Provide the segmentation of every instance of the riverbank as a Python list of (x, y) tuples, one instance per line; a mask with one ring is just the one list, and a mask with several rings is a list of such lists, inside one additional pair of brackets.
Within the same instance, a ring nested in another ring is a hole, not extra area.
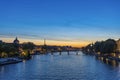
[(1, 58), (0, 61), (0, 66), (11, 64), (13, 64), (18, 63), (24, 61), (22, 59), (16, 58)]

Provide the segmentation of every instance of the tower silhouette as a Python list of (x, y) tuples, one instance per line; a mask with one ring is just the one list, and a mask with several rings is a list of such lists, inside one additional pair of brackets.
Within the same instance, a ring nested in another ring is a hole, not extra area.
[(44, 46), (46, 46), (46, 39), (44, 39)]

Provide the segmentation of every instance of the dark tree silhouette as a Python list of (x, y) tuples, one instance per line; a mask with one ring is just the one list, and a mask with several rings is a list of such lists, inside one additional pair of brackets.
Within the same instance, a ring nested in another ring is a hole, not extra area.
[(34, 44), (31, 42), (26, 42), (28, 43), (24, 43), (22, 44), (23, 50), (30, 51), (30, 52), (35, 48), (35, 44)]

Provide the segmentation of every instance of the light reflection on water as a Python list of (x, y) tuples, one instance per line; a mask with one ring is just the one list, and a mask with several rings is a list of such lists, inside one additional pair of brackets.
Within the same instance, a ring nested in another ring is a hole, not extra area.
[(108, 58), (98, 57), (99, 58), (95, 58), (105, 63), (106, 64), (107, 64), (114, 67), (119, 67), (120, 65), (120, 63), (118, 61), (114, 60), (109, 60)]
[[(79, 55), (75, 55), (77, 54), (73, 52), (68, 55), (67, 54), (66, 52), (60, 55), (57, 53), (53, 55), (49, 54), (45, 55), (37, 55), (33, 56), (31, 60), (25, 61), (21, 63), (8, 65), (2, 66), (0, 68), (0, 80), (120, 80), (120, 67), (119, 65), (115, 67), (111, 65), (106, 65), (108, 64), (103, 63), (99, 60), (97, 60), (92, 56), (90, 56), (82, 54), (82, 52), (79, 52)], [(117, 64), (114, 61), (112, 62), (115, 64)]]

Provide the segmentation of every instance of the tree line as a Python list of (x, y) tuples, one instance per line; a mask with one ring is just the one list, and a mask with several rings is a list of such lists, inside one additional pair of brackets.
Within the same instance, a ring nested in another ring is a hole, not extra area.
[[(31, 42), (27, 42), (22, 44), (18, 44), (10, 43), (0, 42), (0, 56), (1, 58), (10, 57), (21, 57), (19, 56), (25, 57), (29, 56), (30, 52), (35, 48), (35, 44), (34, 44)], [(25, 54), (22, 54), (23, 53)]]
[(93, 44), (94, 43), (87, 45), (87, 46), (82, 48), (83, 52), (87, 53), (88, 54), (100, 53), (102, 55), (107, 54), (116, 53), (117, 51), (117, 44), (115, 40), (113, 39), (108, 39), (104, 41), (98, 41)]

